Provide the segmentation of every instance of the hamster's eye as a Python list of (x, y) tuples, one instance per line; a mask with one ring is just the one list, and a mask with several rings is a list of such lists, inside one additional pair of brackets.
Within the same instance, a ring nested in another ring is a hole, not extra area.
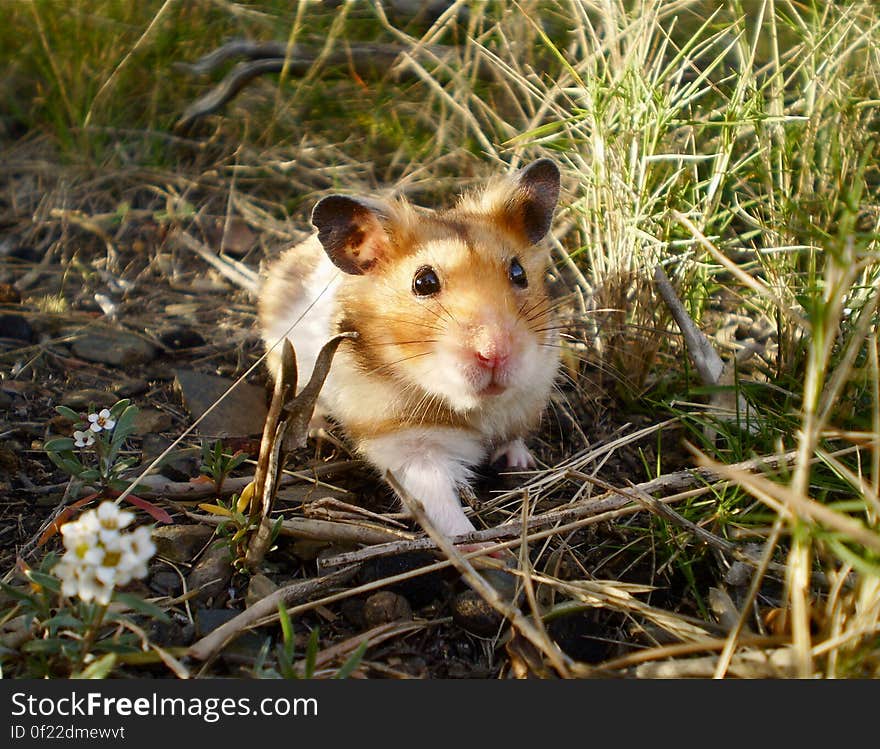
[(509, 279), (512, 284), (520, 288), (526, 288), (528, 284), (527, 274), (517, 258), (513, 258), (510, 263), (508, 274)]
[(433, 268), (429, 266), (423, 266), (417, 270), (413, 278), (412, 289), (413, 293), (418, 296), (428, 296), (436, 294), (440, 291), (441, 285), (439, 277)]

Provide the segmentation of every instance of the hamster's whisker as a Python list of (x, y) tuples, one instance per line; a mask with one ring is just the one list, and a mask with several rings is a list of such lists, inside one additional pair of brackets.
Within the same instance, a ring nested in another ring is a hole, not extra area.
[(548, 304), (548, 305), (539, 309), (533, 307), (525, 317), (526, 323), (530, 323), (540, 318), (549, 316), (554, 312), (561, 308), (564, 305), (552, 305)]
[(401, 363), (407, 361), (421, 357), (431, 355), (430, 351), (420, 353), (401, 358), (394, 361), (383, 364), (369, 371), (369, 373), (377, 373), (383, 370)]
[(528, 316), (543, 306), (543, 311), (550, 311), (562, 308), (570, 304), (572, 300), (567, 297), (556, 298), (544, 297), (535, 302), (529, 309), (525, 310), (523, 314)]
[(405, 319), (389, 317), (382, 315), (369, 315), (362, 312), (361, 317), (374, 321), (385, 322), (392, 322), (415, 327), (431, 329), (440, 332), (444, 332), (446, 328), (415, 319)]
[(365, 344), (365, 348), (371, 348), (383, 346), (389, 346), (398, 345), (402, 346), (406, 345), (425, 344), (437, 343), (439, 339), (417, 339), (419, 340), (403, 341), (369, 342)]
[(545, 314), (550, 311), (560, 308), (566, 305), (569, 301), (568, 299), (556, 299), (555, 301), (547, 297), (544, 297), (539, 299), (527, 309), (522, 312), (523, 317), (527, 317)]
[(452, 313), (448, 310), (446, 308), (439, 300), (435, 300), (438, 305), (444, 312), (456, 325), (460, 325), (458, 321)]
[(559, 331), (570, 330), (571, 326), (564, 323), (555, 325), (551, 325), (539, 328), (529, 327), (528, 329), (532, 332), (536, 333), (554, 331)]

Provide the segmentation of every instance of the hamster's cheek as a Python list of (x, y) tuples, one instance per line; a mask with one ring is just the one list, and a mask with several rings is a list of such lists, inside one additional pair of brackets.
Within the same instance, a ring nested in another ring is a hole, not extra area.
[(433, 395), (440, 396), (451, 409), (462, 412), (475, 408), (479, 402), (477, 395), (480, 383), (472, 382), (468, 372), (462, 363), (460, 355), (446, 347), (438, 346), (430, 356), (422, 357), (418, 362), (417, 372), (413, 372), (421, 388)]
[(536, 387), (543, 386), (546, 380), (554, 378), (558, 366), (559, 352), (558, 347), (551, 345), (543, 345), (530, 338), (523, 346), (517, 357), (516, 366), (511, 370), (509, 386), (513, 389), (521, 391), (528, 391)]

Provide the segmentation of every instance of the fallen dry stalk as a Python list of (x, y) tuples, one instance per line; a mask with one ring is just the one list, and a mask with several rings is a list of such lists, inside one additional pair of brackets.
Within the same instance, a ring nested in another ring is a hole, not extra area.
[[(283, 521), (280, 528), (281, 535), (297, 538), (304, 538), (313, 540), (340, 543), (371, 544), (387, 544), (391, 539), (412, 538), (414, 534), (391, 528), (383, 528), (382, 526), (294, 517)], [(209, 525), (219, 525), (228, 519), (220, 516), (186, 511), (186, 516), (196, 521)], [(331, 567), (338, 567), (344, 565), (335, 564)], [(328, 570), (329, 565), (323, 567)]]
[[(672, 489), (686, 489), (682, 493), (663, 498), (660, 502), (667, 504), (689, 498), (709, 490), (708, 485), (689, 490), (693, 485), (720, 480), (718, 474), (707, 468), (696, 468), (668, 474), (627, 488), (611, 488), (600, 496), (579, 501), (563, 508), (551, 510), (531, 518), (525, 527), (531, 532), (526, 539), (531, 541), (576, 529), (590, 523), (639, 512), (644, 509), (637, 497), (645, 494)], [(327, 568), (412, 551), (437, 549), (436, 543), (431, 538), (420, 538), (409, 541), (400, 541), (337, 555), (323, 560)], [(469, 544), (506, 539), (516, 539), (493, 547), (493, 551), (519, 546), (523, 527), (523, 522), (513, 522), (457, 537), (453, 540), (458, 544)], [(737, 463), (730, 467), (752, 470), (763, 466), (771, 468), (790, 463), (796, 455), (793, 451), (781, 455), (767, 456)], [(582, 471), (566, 471), (566, 476), (606, 487), (610, 486)], [(557, 523), (562, 525), (545, 532), (534, 532)], [(850, 452), (853, 448), (845, 448), (834, 455)], [(746, 556), (743, 561), (750, 562)]]

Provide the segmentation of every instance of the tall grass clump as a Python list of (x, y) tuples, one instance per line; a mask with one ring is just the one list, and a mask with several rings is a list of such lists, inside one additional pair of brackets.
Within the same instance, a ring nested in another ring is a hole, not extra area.
[[(757, 364), (741, 382), (755, 429), (724, 428), (725, 439), (710, 441), (695, 427), (692, 438), (701, 443), (700, 461), (718, 468), (738, 457), (794, 451), (790, 466), (773, 477), (740, 471), (729, 474), (738, 506), (726, 512), (764, 522), (766, 557), (782, 556), (786, 565), (784, 618), (792, 636), (791, 668), (799, 676), (878, 674), (880, 617), (880, 376), (877, 351), (878, 245), (877, 107), (880, 102), (880, 19), (873, 3), (708, 2), (522, 2), (470, 15), (471, 44), (462, 56), (463, 69), (435, 89), (439, 138), (470, 141), (492, 159), (517, 161), (526, 154), (548, 153), (566, 165), (570, 201), (557, 230), (559, 270), (575, 290), (573, 344), (613, 377), (629, 397), (662, 392), (670, 399), (689, 399), (682, 347), (669, 337), (670, 323), (651, 285), (652, 268), (663, 263), (693, 316), (710, 335), (730, 317), (766, 322), (774, 332), (757, 351)], [(731, 361), (745, 344), (718, 339), (723, 357)], [(740, 629), (736, 629), (716, 668), (723, 675)], [(497, 85), (482, 87), (475, 72), (492, 68)], [(718, 524), (710, 501), (696, 519)], [(741, 625), (761, 587), (756, 584)], [(442, 19), (427, 40), (442, 33)], [(423, 59), (425, 77), (435, 69)]]

